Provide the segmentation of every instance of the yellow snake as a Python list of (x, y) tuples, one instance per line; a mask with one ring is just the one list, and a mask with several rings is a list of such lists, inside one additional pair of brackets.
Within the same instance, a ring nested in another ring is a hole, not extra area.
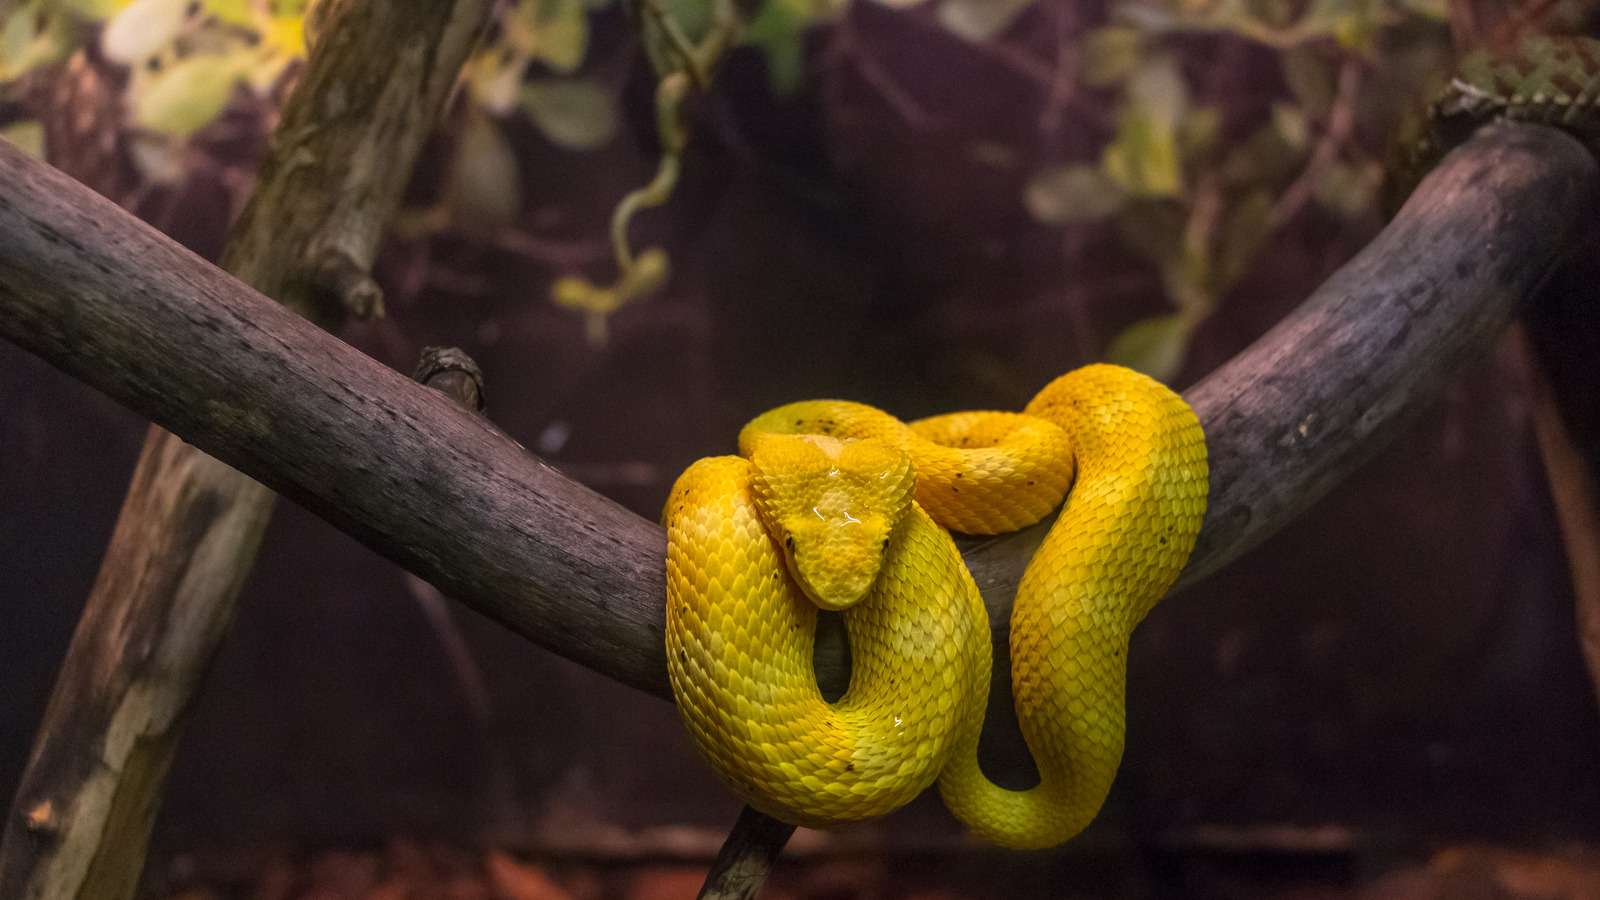
[[(1156, 381), (1121, 367), (1094, 364), (1046, 385), (1022, 413), (959, 412), (907, 424), (869, 406), (841, 401), (806, 401), (772, 409), (740, 432), (740, 455), (701, 459), (675, 483), (662, 516), (668, 533), (666, 645), (670, 678), (683, 720), (701, 753), (736, 792), (758, 810), (792, 823), (822, 827), (886, 814), (936, 782), (951, 813), (981, 836), (1010, 847), (1050, 847), (1076, 835), (1098, 812), (1121, 760), (1128, 634), (1171, 586), (1193, 547), (1207, 500), (1208, 472), (1202, 427), (1182, 399)], [(1062, 500), (1066, 505), (1021, 579), (1010, 628), (1012, 675), (1020, 726), (1041, 775), (1038, 786), (1017, 792), (996, 786), (979, 770), (977, 749), (990, 678), (990, 631), (984, 605), (947, 529), (996, 534), (1039, 521)], [(853, 659), (849, 690), (831, 705), (820, 693), (811, 662), (818, 607), (842, 609)]]

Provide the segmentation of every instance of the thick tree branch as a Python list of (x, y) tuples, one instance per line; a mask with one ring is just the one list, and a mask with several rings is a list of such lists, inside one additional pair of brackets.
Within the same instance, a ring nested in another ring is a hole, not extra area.
[[(664, 538), (659, 527), (564, 478), (487, 424), (292, 315), (51, 171), (0, 146), (0, 333), (306, 506), (436, 586), (557, 653), (658, 696), (668, 696), (663, 655)], [(1591, 207), (1599, 176), (1590, 154), (1565, 134), (1532, 125), (1488, 129), (1445, 160), (1383, 234), (1284, 322), (1187, 394), (1206, 425), (1213, 462), (1211, 508), (1190, 571), (1191, 580), (1217, 569), (1301, 512), (1389, 439), (1500, 332), (1520, 299), (1530, 296), (1557, 260), (1580, 213)], [(1033, 535), (1026, 533), (977, 546), (969, 557), (999, 623)]]
[[(56, 684), (0, 848), (0, 897), (111, 899), (133, 896), (142, 867), (146, 844), (190, 699), (231, 617), (234, 600), (252, 563), (275, 498), (269, 490), (158, 428), (151, 429), (100, 571)], [(417, 156), (489, 11), (490, 0), (408, 4), (347, 0), (320, 6), (327, 19), (302, 79), (287, 102), (250, 204), (231, 233), (223, 264), (240, 278), (322, 324), (380, 309), (381, 299), (367, 272)], [(116, 283), (105, 283), (106, 299), (120, 295)]]

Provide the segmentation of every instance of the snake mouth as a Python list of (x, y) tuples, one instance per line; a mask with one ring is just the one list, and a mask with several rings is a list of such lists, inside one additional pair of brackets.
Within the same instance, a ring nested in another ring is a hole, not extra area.
[(886, 529), (859, 522), (814, 530), (797, 541), (792, 532), (785, 537), (785, 557), (789, 570), (803, 591), (819, 608), (838, 611), (850, 608), (867, 597), (878, 579), (887, 542)]

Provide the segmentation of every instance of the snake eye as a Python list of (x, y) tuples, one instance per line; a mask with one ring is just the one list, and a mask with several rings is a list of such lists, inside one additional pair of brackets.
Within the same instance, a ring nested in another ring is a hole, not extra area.
[(887, 556), (890, 548), (890, 539), (886, 537), (882, 543), (880, 551), (882, 555)]
[(792, 535), (785, 535), (785, 545), (788, 551), (792, 553), (795, 551), (796, 547), (795, 541)]

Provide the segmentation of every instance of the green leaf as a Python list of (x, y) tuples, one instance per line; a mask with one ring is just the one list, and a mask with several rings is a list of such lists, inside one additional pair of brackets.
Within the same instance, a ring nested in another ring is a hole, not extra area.
[(608, 142), (616, 134), (619, 117), (615, 101), (610, 91), (599, 82), (585, 79), (547, 79), (527, 84), (522, 91), (521, 102), (530, 117), (550, 141), (565, 148), (576, 150), (592, 149)]
[(112, 61), (127, 65), (136, 65), (168, 46), (186, 21), (189, 0), (135, 0), (110, 18), (101, 34), (101, 48), (106, 57)]
[(1187, 344), (1192, 330), (1189, 318), (1179, 312), (1141, 320), (1125, 329), (1112, 341), (1105, 354), (1106, 361), (1140, 371), (1158, 380), (1169, 381), (1178, 374), (1186, 354)]
[(1137, 202), (1128, 204), (1114, 221), (1122, 242), (1141, 257), (1164, 270), (1179, 265), (1188, 214), (1177, 204), (1166, 202)]
[(1309, 46), (1291, 47), (1281, 54), (1280, 61), (1285, 81), (1307, 116), (1314, 119), (1319, 119), (1326, 115), (1332, 105), (1336, 91), (1336, 73), (1334, 67), (1317, 48)]
[(1219, 296), (1234, 286), (1249, 272), (1271, 232), (1272, 196), (1264, 189), (1251, 192), (1230, 207), (1223, 222), (1217, 253), (1216, 273), (1212, 288), (1213, 293)]
[(519, 103), (524, 76), (531, 62), (530, 57), (507, 46), (502, 46), (481, 51), (467, 64), (465, 78), (472, 97), (479, 107), (495, 116), (508, 115)]
[(1382, 166), (1372, 160), (1358, 166), (1337, 161), (1327, 167), (1314, 187), (1314, 196), (1321, 205), (1339, 215), (1350, 218), (1363, 214), (1373, 207), (1377, 189), (1383, 178)]
[(1119, 26), (1110, 26), (1092, 30), (1084, 39), (1082, 76), (1086, 84), (1096, 87), (1105, 87), (1122, 81), (1137, 69), (1142, 54), (1143, 34), (1139, 29)]
[(982, 43), (1005, 31), (1032, 2), (1032, 0), (944, 0), (937, 12), (937, 18), (946, 29), (960, 37), (974, 43)]
[(506, 43), (525, 55), (544, 62), (553, 70), (563, 73), (574, 71), (581, 63), (587, 48), (590, 30), (584, 0), (520, 0), (514, 9), (502, 17)]
[(1097, 221), (1115, 213), (1123, 206), (1126, 196), (1121, 188), (1095, 167), (1079, 164), (1074, 164), (1041, 171), (1030, 180), (1024, 191), (1024, 203), (1035, 219), (1045, 224), (1053, 225)]
[(521, 179), (514, 152), (497, 123), (486, 115), (476, 112), (470, 115), (459, 139), (449, 174), (447, 193), (457, 222), (469, 229), (488, 230), (513, 222), (521, 210)]
[(1164, 54), (1152, 57), (1143, 63), (1129, 80), (1127, 86), (1128, 100), (1165, 128), (1176, 129), (1188, 109), (1189, 99), (1187, 84), (1183, 79), (1176, 60), (1172, 56)]
[(1272, 183), (1287, 177), (1297, 166), (1303, 154), (1287, 144), (1276, 124), (1269, 122), (1260, 127), (1247, 138), (1233, 145), (1222, 164), (1221, 173), (1230, 183), (1241, 185)]
[(1179, 143), (1183, 159), (1189, 161), (1208, 155), (1216, 147), (1221, 134), (1223, 117), (1220, 109), (1214, 105), (1192, 108), (1183, 118), (1179, 134)]
[(0, 83), (18, 78), (38, 66), (53, 62), (63, 57), (74, 45), (73, 24), (61, 16), (52, 16), (42, 23), (36, 9), (29, 5), (23, 5), (14, 9), (0, 27)]
[(205, 0), (203, 7), (206, 13), (226, 24), (249, 28), (256, 24), (256, 17), (250, 0)]
[(44, 129), (42, 124), (35, 120), (25, 120), (9, 124), (0, 129), (0, 138), (8, 141), (33, 158), (44, 160)]
[(769, 83), (774, 94), (784, 97), (793, 93), (799, 88), (803, 77), (804, 59), (804, 32), (814, 19), (812, 11), (805, 6), (802, 0), (767, 0), (746, 28), (743, 42), (760, 50), (765, 58)]
[(1184, 191), (1175, 131), (1136, 106), (1121, 112), (1114, 140), (1103, 149), (1102, 167), (1106, 175), (1126, 193), (1143, 197), (1177, 197)]
[(1310, 134), (1310, 125), (1303, 111), (1294, 105), (1286, 103), (1274, 103), (1271, 109), (1273, 124), (1286, 145), (1296, 151), (1303, 150), (1309, 142)]
[(1102, 167), (1108, 176), (1130, 194), (1146, 197), (1174, 197), (1183, 194), (1184, 184), (1176, 133), (1188, 106), (1188, 90), (1171, 56), (1161, 55), (1146, 61), (1128, 81), (1126, 102), (1119, 113), (1116, 136), (1103, 150)]
[(95, 22), (104, 20), (126, 5), (129, 0), (53, 0), (54, 11), (68, 13), (80, 19)]
[(241, 75), (243, 60), (238, 56), (208, 54), (186, 58), (159, 72), (153, 74), (132, 92), (132, 120), (140, 127), (178, 137), (186, 137), (214, 120), (224, 109)]

